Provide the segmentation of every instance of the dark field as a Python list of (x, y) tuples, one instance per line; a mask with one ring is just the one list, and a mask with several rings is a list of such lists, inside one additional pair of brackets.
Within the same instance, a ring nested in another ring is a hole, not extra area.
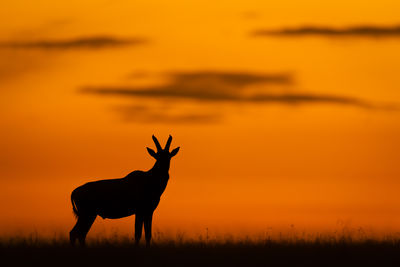
[(353, 241), (348, 239), (328, 241), (324, 240), (306, 241), (302, 240), (290, 241), (212, 241), (208, 242), (194, 241), (167, 241), (158, 242), (150, 247), (136, 246), (127, 240), (123, 241), (93, 241), (85, 248), (71, 247), (66, 240), (34, 240), (29, 239), (9, 239), (1, 241), (0, 248), (0, 266), (400, 266), (400, 240), (389, 239), (385, 240), (373, 240)]

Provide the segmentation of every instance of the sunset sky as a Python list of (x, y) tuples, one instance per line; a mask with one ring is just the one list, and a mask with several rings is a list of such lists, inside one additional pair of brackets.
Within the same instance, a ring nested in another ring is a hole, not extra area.
[[(163, 145), (170, 133), (173, 137), (172, 147), (181, 146), (180, 153), (172, 160), (169, 184), (155, 213), (154, 228), (160, 231), (180, 231), (190, 234), (201, 234), (207, 228), (214, 233), (258, 233), (273, 229), (284, 230), (293, 226), (312, 232), (337, 229), (345, 226), (368, 229), (374, 232), (400, 232), (400, 0), (343, 1), (289, 0), (271, 1), (251, 0), (189, 1), (185, 0), (49, 1), (14, 0), (2, 2), (0, 32), (0, 235), (34, 231), (67, 232), (74, 224), (69, 194), (75, 187), (93, 180), (123, 177), (133, 170), (148, 170), (154, 163), (145, 146), (155, 148), (150, 135), (155, 134)], [(97, 218), (92, 232), (114, 229), (132, 235), (134, 218), (110, 221)]]

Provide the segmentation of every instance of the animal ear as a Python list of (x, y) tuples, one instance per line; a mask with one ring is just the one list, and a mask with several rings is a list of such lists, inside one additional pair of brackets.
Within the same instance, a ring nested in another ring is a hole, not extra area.
[(181, 147), (179, 147), (175, 148), (174, 150), (172, 150), (170, 154), (171, 154), (171, 157), (174, 157), (178, 152), (180, 148)]
[(152, 157), (156, 159), (157, 155), (155, 151), (150, 148), (146, 147), (148, 152)]

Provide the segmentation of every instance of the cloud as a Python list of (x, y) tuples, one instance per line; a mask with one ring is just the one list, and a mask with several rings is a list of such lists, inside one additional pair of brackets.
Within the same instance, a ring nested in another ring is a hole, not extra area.
[[(144, 87), (131, 87), (127, 86), (119, 87), (88, 87), (82, 88), (81, 92), (102, 95), (127, 97), (136, 98), (163, 99), (186, 100), (208, 102), (221, 102), (266, 103), (298, 104), (307, 103), (326, 103), (367, 107), (371, 105), (359, 99), (342, 96), (328, 95), (322, 95), (310, 93), (265, 93), (266, 85), (276, 84), (283, 85), (288, 85), (292, 83), (292, 79), (290, 75), (286, 74), (259, 74), (219, 72), (194, 72), (190, 73), (174, 73), (171, 81), (163, 85)], [(258, 85), (251, 90), (250, 89), (253, 85)]]
[(292, 82), (292, 77), (288, 74), (259, 74), (240, 72), (224, 72), (202, 71), (197, 72), (184, 72), (172, 73), (169, 75), (173, 76), (175, 83), (186, 84), (190, 85), (197, 84), (207, 84), (209, 85), (213, 83), (225, 83), (230, 85), (239, 87), (257, 83), (272, 83), (287, 84)]
[(303, 93), (299, 94), (295, 93), (289, 93), (259, 94), (250, 96), (246, 96), (220, 91), (222, 92), (214, 92), (206, 90), (202, 91), (183, 90), (186, 88), (178, 88), (171, 86), (167, 87), (149, 88), (143, 89), (124, 87), (126, 88), (116, 87), (84, 88), (82, 92), (87, 93), (91, 93), (100, 95), (121, 96), (136, 98), (170, 99), (181, 100), (189, 100), (213, 102), (228, 102), (269, 103), (296, 104), (311, 103), (324, 103), (348, 105), (363, 107), (372, 107), (372, 105), (360, 99), (333, 95), (321, 95), (309, 93)]
[(171, 81), (163, 85), (158, 86), (142, 87), (84, 87), (81, 91), (87, 93), (92, 93), (102, 95), (115, 95), (140, 98), (168, 98), (205, 101), (224, 101), (229, 100), (233, 101), (241, 99), (240, 92), (244, 92), (249, 86), (258, 85), (276, 84), (281, 85), (286, 85), (291, 84), (292, 80), (291, 76), (287, 74), (256, 74), (236, 72), (223, 72), (202, 71), (198, 72), (170, 73)]
[(339, 28), (328, 27), (314, 26), (307, 26), (288, 28), (277, 29), (273, 30), (269, 29), (260, 29), (253, 32), (252, 33), (253, 36), (313, 36), (338, 37), (365, 37), (369, 38), (384, 37), (400, 37), (400, 25), (390, 26), (383, 26), (363, 25), (358, 26), (354, 26)]
[(221, 118), (220, 114), (212, 113), (203, 113), (193, 112), (177, 113), (176, 111), (169, 109), (155, 109), (148, 106), (137, 106), (133, 105), (131, 106), (119, 107), (115, 109), (123, 115), (123, 119), (128, 122), (151, 123), (173, 123), (177, 124), (198, 123), (212, 123), (219, 122)]
[[(149, 41), (142, 38), (120, 38), (109, 36), (87, 36), (87, 37), (64, 39), (51, 39), (53, 40), (44, 39), (33, 41), (0, 41), (0, 81), (14, 82), (18, 80), (17, 78), (22, 76), (28, 73), (41, 71), (44, 68), (50, 67), (54, 62), (54, 57), (44, 57), (42, 51), (52, 51), (59, 52), (77, 50), (81, 51), (105, 49), (106, 48), (117, 48), (144, 44)], [(35, 34), (25, 34), (25, 36), (30, 36)]]
[[(287, 88), (293, 83), (291, 75), (287, 74), (260, 74), (236, 72), (224, 72), (201, 71), (197, 72), (186, 72), (170, 73), (170, 80), (163, 84), (145, 87), (141, 86), (90, 86), (79, 89), (81, 93), (127, 98), (131, 98), (142, 103), (149, 103), (145, 99), (153, 103), (173, 103), (176, 109), (171, 112), (159, 107), (152, 108), (147, 107), (123, 108), (119, 109), (124, 115), (127, 120), (158, 122), (214, 122), (220, 120), (222, 110), (220, 104), (224, 103), (233, 104), (250, 104), (269, 105), (273, 104), (284, 105), (298, 105), (323, 104), (351, 106), (367, 109), (395, 109), (397, 106), (382, 106), (354, 97), (330, 94), (321, 94), (302, 92), (296, 92)], [(183, 108), (178, 107), (189, 103), (197, 106), (196, 112), (188, 112), (182, 113)], [(210, 107), (214, 108), (211, 113), (196, 113)], [(280, 90), (275, 90), (277, 85)], [(175, 110), (180, 110), (181, 114)]]
[(0, 42), (0, 48), (27, 49), (57, 50), (74, 49), (96, 49), (114, 47), (129, 46), (142, 44), (148, 42), (144, 39), (138, 38), (120, 38), (109, 36), (91, 36), (89, 37), (84, 37), (67, 39), (51, 40), (24, 41)]

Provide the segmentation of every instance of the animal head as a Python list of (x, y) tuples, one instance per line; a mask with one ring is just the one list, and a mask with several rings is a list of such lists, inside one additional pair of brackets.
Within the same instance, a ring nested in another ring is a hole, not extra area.
[(157, 152), (156, 152), (152, 149), (148, 147), (147, 148), (148, 153), (154, 158), (161, 164), (164, 165), (164, 164), (169, 166), (169, 165), (171, 158), (175, 156), (178, 152), (180, 148), (180, 147), (174, 148), (171, 152), (169, 151), (172, 139), (172, 137), (170, 134), (164, 149), (162, 149), (162, 148), (156, 137), (153, 134), (152, 138), (156, 146), (157, 150)]

